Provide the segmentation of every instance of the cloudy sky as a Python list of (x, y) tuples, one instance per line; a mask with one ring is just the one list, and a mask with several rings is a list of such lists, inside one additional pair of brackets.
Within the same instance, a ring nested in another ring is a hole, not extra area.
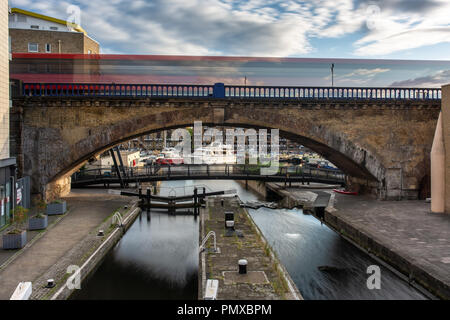
[[(119, 0), (9, 0), (11, 6), (67, 20), (74, 16), (73, 5), (80, 7), (80, 14), (77, 18), (85, 30), (100, 43), (103, 54), (138, 54), (271, 57), (322, 58), (335, 58), (338, 84), (349, 85), (361, 79), (371, 79), (374, 84), (414, 86), (437, 86), (450, 81), (450, 0), (319, 0), (300, 1), (252, 0), (248, 1), (224, 0), (137, 0), (133, 1)], [(356, 59), (436, 60), (430, 63), (416, 62), (409, 64), (384, 62), (364, 64), (357, 62), (358, 66), (350, 68)], [(328, 65), (320, 79), (327, 82)], [(348, 69), (338, 68), (345, 65)]]

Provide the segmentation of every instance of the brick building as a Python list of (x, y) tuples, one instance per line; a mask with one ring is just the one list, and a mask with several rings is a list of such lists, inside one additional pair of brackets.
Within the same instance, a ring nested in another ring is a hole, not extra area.
[(10, 210), (14, 208), (15, 200), (15, 177), (16, 159), (10, 156), (10, 137), (9, 130), (10, 126), (9, 122), (10, 116), (9, 79), (9, 61), (10, 57), (9, 52), (8, 25), (8, 5), (7, 1), (0, 1), (0, 228), (10, 222)]
[(100, 50), (98, 42), (88, 36), (85, 30), (78, 25), (59, 19), (16, 8), (11, 8), (9, 16), (9, 34), (11, 38), (11, 49), (13, 53), (63, 53), (86, 54), (99, 54)]

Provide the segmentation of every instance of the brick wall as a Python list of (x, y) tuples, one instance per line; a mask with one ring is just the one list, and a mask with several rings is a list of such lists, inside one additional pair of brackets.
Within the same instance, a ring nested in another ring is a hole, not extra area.
[(91, 54), (99, 54), (99, 44), (88, 36), (84, 36), (84, 53), (87, 54), (89, 53), (89, 50), (91, 50)]
[(8, 1), (0, 1), (0, 159), (9, 158), (9, 86), (9, 60), (8, 37)]
[(98, 43), (85, 36), (83, 33), (36, 30), (14, 29), (10, 29), (12, 52), (23, 53), (28, 52), (28, 43), (38, 43), (38, 49), (39, 53), (45, 53), (47, 43), (51, 44), (51, 53), (59, 53), (59, 42), (61, 46), (61, 53), (88, 53), (89, 48), (94, 53), (98, 53)]

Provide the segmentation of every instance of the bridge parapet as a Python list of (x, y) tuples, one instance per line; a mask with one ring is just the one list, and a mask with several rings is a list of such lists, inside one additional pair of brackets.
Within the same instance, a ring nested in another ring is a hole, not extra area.
[(310, 99), (383, 100), (441, 100), (441, 88), (405, 88), (383, 87), (308, 87), (246, 86), (226, 85), (219, 83), (212, 85), (162, 84), (93, 84), (71, 83), (23, 83), (22, 92), (24, 96), (67, 97), (77, 96), (88, 97), (154, 97), (177, 98), (201, 98), (254, 99)]

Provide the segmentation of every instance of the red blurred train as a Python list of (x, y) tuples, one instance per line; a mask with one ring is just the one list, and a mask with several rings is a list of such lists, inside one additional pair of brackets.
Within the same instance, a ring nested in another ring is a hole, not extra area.
[(164, 84), (211, 84), (224, 81), (230, 84), (241, 84), (242, 76), (236, 72), (236, 68), (250, 61), (260, 62), (273, 60), (270, 58), (256, 58), (205, 56), (175, 56), (153, 55), (114, 55), (27, 53), (13, 53), (10, 65), (10, 78), (20, 80), (26, 83), (60, 83), (97, 84), (149, 84), (153, 83)]

